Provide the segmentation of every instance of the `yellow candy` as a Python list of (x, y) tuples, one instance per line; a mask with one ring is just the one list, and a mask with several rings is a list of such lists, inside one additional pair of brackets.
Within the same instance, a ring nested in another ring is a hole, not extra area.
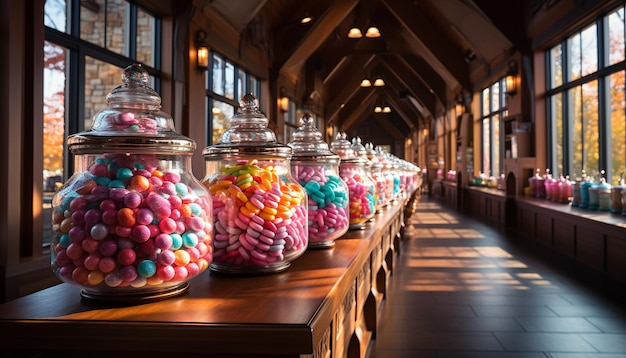
[(240, 209), (240, 211), (246, 216), (252, 218), (255, 214), (245, 206), (242, 206)]
[(261, 211), (263, 212), (270, 215), (275, 216), (277, 214), (278, 210), (274, 208), (268, 207), (267, 206)]
[(247, 203), (246, 201), (245, 207), (249, 210), (256, 215), (257, 214), (261, 211), (260, 209), (253, 204), (251, 203), (253, 202), (248, 201)]
[(267, 221), (274, 221), (276, 216), (263, 211), (262, 211), (257, 215)]

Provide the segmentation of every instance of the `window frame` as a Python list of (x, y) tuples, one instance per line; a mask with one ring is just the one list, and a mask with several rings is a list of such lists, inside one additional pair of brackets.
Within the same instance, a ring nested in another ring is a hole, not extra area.
[[(213, 139), (214, 135), (213, 112), (214, 103), (218, 102), (233, 106), (233, 113), (237, 113), (239, 107), (240, 95), (244, 95), (251, 93), (256, 97), (261, 107), (261, 86), (258, 77), (217, 51), (212, 50), (209, 57), (210, 61), (206, 76), (205, 88), (206, 96), (206, 120), (207, 122), (206, 145), (212, 145), (217, 144)], [(223, 94), (218, 93), (214, 91), (214, 79), (215, 57), (218, 57), (222, 62), (220, 69), (222, 71), (221, 78)], [(233, 79), (233, 98), (226, 97), (226, 73), (227, 63), (232, 65)], [(243, 83), (245, 87), (243, 91), (240, 91), (239, 76), (243, 71), (244, 77)]]
[[(480, 169), (483, 174), (489, 176), (498, 176), (503, 174), (505, 153), (504, 154), (505, 140), (504, 121), (508, 116), (508, 103), (506, 95), (506, 81), (505, 77), (501, 77), (496, 81), (492, 82), (491, 84), (480, 91), (480, 116), (478, 120), (480, 127), (480, 140), (481, 165)], [(493, 101), (494, 97), (493, 90), (496, 85), (499, 87), (498, 94), (498, 103), (494, 105)], [(489, 127), (489, 138), (485, 138), (485, 121), (488, 121)], [(489, 159), (489, 168), (485, 168), (485, 158), (487, 155)], [(485, 107), (485, 91), (487, 94), (487, 110)], [(488, 150), (486, 150), (484, 143), (488, 143)], [(494, 124), (498, 124), (496, 132)], [(493, 150), (497, 145), (497, 151)]]
[[(589, 22), (582, 25), (545, 49), (546, 90), (544, 95), (546, 99), (546, 117), (547, 127), (546, 136), (547, 168), (559, 168), (552, 173), (567, 175), (572, 178), (582, 176), (582, 169), (589, 175), (599, 175), (603, 169), (606, 173), (607, 182), (615, 182), (620, 173), (616, 173), (612, 163), (611, 142), (610, 91), (607, 87), (612, 75), (626, 70), (626, 62), (623, 57), (621, 61), (612, 64), (608, 63), (609, 46), (607, 46), (609, 33), (607, 26), (609, 16), (621, 9), (622, 14), (626, 14), (626, 7), (622, 4), (599, 15)], [(598, 168), (585, 168), (585, 163), (581, 169), (575, 168), (573, 137), (574, 139), (574, 121), (585, 121), (584, 115), (580, 118), (575, 118), (576, 114), (571, 110), (572, 91), (578, 90), (582, 91), (584, 87), (595, 82), (597, 97)], [(582, 37), (582, 33), (592, 27), (596, 26), (596, 71), (585, 74), (581, 67), (581, 76), (573, 80), (569, 79), (571, 62), (569, 44), (570, 39), (577, 37)], [(553, 73), (554, 63), (551, 54), (558, 47), (562, 48), (558, 60), (561, 66), (560, 83), (554, 79), (560, 74)], [(559, 115), (562, 122), (561, 134), (557, 134), (557, 123)], [(561, 95), (560, 108), (555, 108), (554, 100)], [(557, 143), (558, 138), (562, 138), (562, 143)], [(559, 154), (559, 145), (562, 150)], [(555, 82), (559, 85), (552, 86)], [(626, 23), (622, 24), (626, 29)]]

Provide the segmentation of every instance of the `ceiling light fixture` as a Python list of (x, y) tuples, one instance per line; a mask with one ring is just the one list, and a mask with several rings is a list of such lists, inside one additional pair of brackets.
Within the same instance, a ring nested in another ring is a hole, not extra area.
[(312, 19), (312, 17), (310, 16), (308, 12), (306, 12), (304, 16), (301, 20), (300, 22), (303, 24), (309, 23)]
[(369, 79), (363, 79), (360, 84), (360, 86), (365, 88), (367, 87), (371, 87), (372, 84), (371, 83)]
[(381, 34), (379, 30), (376, 26), (371, 25), (368, 28), (365, 35), (368, 38), (377, 38), (381, 36)]
[(348, 38), (361, 38), (362, 36), (361, 30), (355, 25), (353, 25), (350, 29), (348, 33)]
[(377, 87), (381, 87), (385, 85), (385, 84), (384, 80), (380, 77), (378, 77), (374, 82), (374, 86)]

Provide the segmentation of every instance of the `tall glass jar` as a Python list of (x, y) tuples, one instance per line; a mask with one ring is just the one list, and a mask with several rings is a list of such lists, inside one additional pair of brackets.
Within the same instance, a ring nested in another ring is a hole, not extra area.
[(68, 136), (68, 148), (75, 156), (74, 173), (53, 197), (51, 254), (53, 271), (62, 281), (82, 286), (81, 295), (84, 299), (122, 303), (138, 303), (170, 297), (185, 292), (188, 286), (187, 281), (207, 269), (212, 260), (212, 243), (213, 237), (211, 217), (212, 207), (208, 192), (192, 174), (191, 159), (196, 142), (175, 132), (172, 117), (160, 111), (160, 97), (148, 85), (148, 73), (137, 64), (126, 68), (123, 74), (123, 84), (115, 88), (107, 97), (108, 108), (95, 115), (91, 130)]
[(621, 197), (622, 199), (622, 193), (626, 188), (623, 178), (620, 178), (617, 185), (613, 186), (611, 189), (611, 210), (609, 210), (613, 213), (621, 213), (623, 209), (622, 202)]
[(291, 161), (291, 170), (294, 177), (306, 191), (308, 199), (308, 231), (309, 237), (308, 248), (329, 248), (335, 245), (335, 240), (347, 232), (349, 227), (349, 208), (348, 188), (339, 175), (339, 167), (340, 157), (329, 150), (328, 144), (323, 141), (321, 132), (315, 127), (313, 117), (306, 113), (300, 120), (300, 126), (294, 133), (289, 146), (293, 148), (293, 155)]
[(216, 272), (231, 274), (259, 274), (280, 272), (288, 269), (292, 261), (303, 254), (308, 245), (307, 214), (307, 197), (304, 190), (291, 175), (290, 161), (292, 154), (292, 147), (277, 143), (274, 132), (267, 128), (268, 120), (259, 110), (257, 98), (248, 93), (240, 101), (240, 111), (230, 119), (230, 128), (223, 134), (219, 143), (203, 150), (206, 166), (206, 175), (203, 182), (211, 194), (213, 205), (213, 217), (215, 230), (214, 257), (210, 269)]
[(593, 182), (590, 176), (585, 176), (583, 180), (580, 185), (580, 197), (581, 201), (580, 202), (579, 207), (583, 208), (587, 208), (589, 207), (590, 199), (590, 191), (589, 191), (593, 184)]
[[(369, 160), (366, 149), (362, 142), (361, 138), (357, 136), (352, 138), (352, 143), (351, 147), (355, 155), (365, 161), (365, 174), (367, 178), (368, 192), (373, 198), (374, 206), (374, 213), (378, 210), (376, 206), (379, 200), (378, 197), (378, 192), (376, 188), (376, 182), (372, 174), (373, 172), (373, 162)], [(373, 220), (375, 216), (373, 214), (370, 220)]]
[(376, 200), (375, 207), (376, 211), (378, 212), (382, 211), (387, 204), (386, 179), (383, 173), (383, 165), (378, 158), (375, 152), (374, 147), (372, 142), (365, 144), (366, 153), (368, 160), (373, 164), (371, 165), (372, 171), (372, 177), (374, 181), (375, 187), (375, 196)]
[(371, 219), (375, 214), (375, 203), (373, 194), (370, 190), (373, 186), (368, 180), (365, 170), (365, 160), (356, 156), (344, 132), (339, 132), (331, 145), (331, 151), (340, 156), (340, 161), (339, 174), (348, 187), (350, 204), (349, 205), (350, 222), (349, 229), (354, 230), (363, 229), (367, 221)]

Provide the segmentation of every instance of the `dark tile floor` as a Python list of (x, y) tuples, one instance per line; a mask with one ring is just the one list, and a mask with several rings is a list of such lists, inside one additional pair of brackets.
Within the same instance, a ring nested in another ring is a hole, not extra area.
[(389, 293), (382, 307), (377, 336), (369, 350), (368, 358), (412, 358), (416, 357), (459, 358), (544, 358), (548, 357), (569, 358), (595, 357), (604, 358), (626, 357), (626, 301), (623, 295), (600, 278), (539, 248), (527, 246), (521, 238), (508, 237), (501, 231), (445, 207), (440, 202), (423, 195), (419, 199), (415, 212), (406, 223), (406, 237), (389, 285)]

